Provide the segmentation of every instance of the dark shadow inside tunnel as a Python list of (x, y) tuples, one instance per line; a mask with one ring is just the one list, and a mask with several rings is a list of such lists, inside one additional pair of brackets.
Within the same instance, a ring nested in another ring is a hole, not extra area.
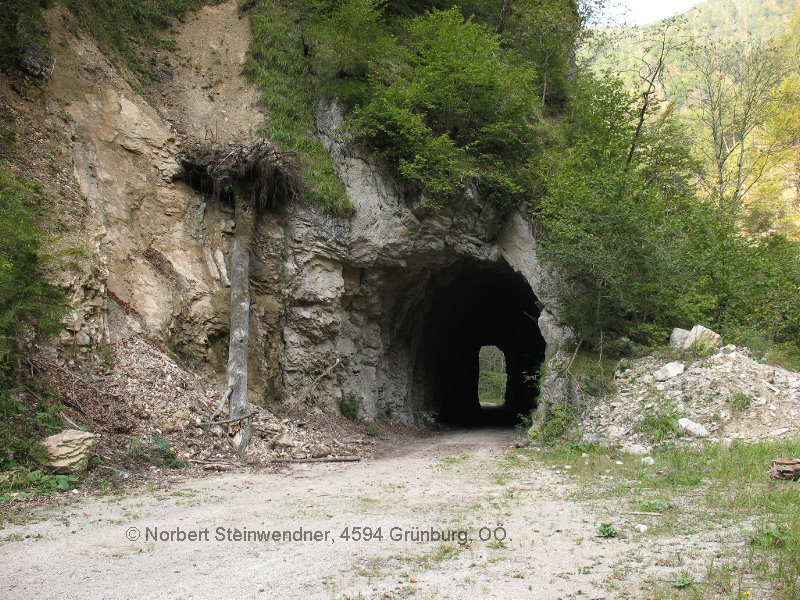
[[(516, 425), (520, 413), (527, 414), (534, 408), (538, 390), (536, 375), (545, 357), (545, 343), (537, 323), (539, 312), (536, 298), (527, 282), (504, 262), (490, 263), (461, 259), (453, 265), (433, 274), (426, 292), (426, 306), (421, 341), (415, 367), (415, 382), (424, 391), (424, 409), (437, 412), (439, 422), (456, 425), (482, 427)], [(505, 356), (506, 383), (505, 402), (501, 405), (480, 404), (479, 395), (479, 352), (484, 346), (496, 346)]]

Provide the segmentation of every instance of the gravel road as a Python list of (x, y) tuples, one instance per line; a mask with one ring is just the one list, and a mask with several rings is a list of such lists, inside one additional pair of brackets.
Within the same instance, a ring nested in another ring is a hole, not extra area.
[(0, 591), (0, 596), (14, 599), (71, 598), (89, 599), (166, 598), (173, 599), (326, 598), (496, 598), (501, 599), (614, 598), (607, 586), (631, 541), (596, 537), (598, 521), (554, 470), (514, 461), (512, 432), (502, 430), (460, 430), (406, 442), (388, 456), (355, 463), (301, 465), (284, 474), (234, 474), (188, 480), (170, 490), (155, 490), (133, 495), (80, 499), (72, 506), (41, 509), (25, 524), (7, 524), (0, 531)]

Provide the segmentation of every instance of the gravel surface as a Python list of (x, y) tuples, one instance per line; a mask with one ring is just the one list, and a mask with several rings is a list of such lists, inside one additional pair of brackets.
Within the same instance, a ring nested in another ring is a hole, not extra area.
[[(173, 483), (169, 490), (77, 501), (74, 505), (39, 509), (26, 524), (6, 524), (0, 531), (0, 587), (7, 598), (194, 598), (503, 598), (616, 598), (621, 588), (638, 590), (658, 566), (657, 556), (666, 548), (675, 553), (691, 547), (694, 558), (719, 551), (717, 535), (667, 537), (651, 540), (638, 536), (624, 508), (582, 500), (580, 487), (564, 478), (564, 471), (515, 460), (512, 432), (501, 430), (452, 431), (400, 444), (390, 455), (351, 464), (297, 465), (287, 474), (227, 474)], [(260, 541), (236, 539), (236, 532), (289, 531), (321, 536), (319, 541)], [(614, 540), (597, 537), (599, 517), (607, 519), (609, 512), (622, 511), (614, 516), (622, 535)], [(419, 540), (420, 531), (456, 536), (451, 542)], [(357, 527), (372, 527), (373, 539), (354, 540)], [(178, 532), (195, 532), (196, 539), (178, 540)], [(465, 544), (458, 543), (461, 530), (471, 539)], [(481, 534), (506, 539), (480, 541)], [(157, 533), (168, 541), (147, 539)], [(375, 539), (376, 528), (381, 528), (382, 540)], [(351, 539), (341, 537), (348, 527)]]

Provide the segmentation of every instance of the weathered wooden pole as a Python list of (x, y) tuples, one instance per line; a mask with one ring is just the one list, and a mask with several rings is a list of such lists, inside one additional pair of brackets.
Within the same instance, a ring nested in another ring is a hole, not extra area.
[(249, 278), (250, 247), (252, 243), (254, 224), (254, 206), (244, 197), (245, 191), (237, 184), (234, 189), (235, 217), (234, 239), (231, 260), (231, 304), (229, 350), (227, 373), (230, 396), (230, 419), (242, 419), (231, 426), (233, 444), (239, 452), (245, 451), (252, 433), (251, 421), (249, 415), (248, 387), (248, 359), (250, 311)]

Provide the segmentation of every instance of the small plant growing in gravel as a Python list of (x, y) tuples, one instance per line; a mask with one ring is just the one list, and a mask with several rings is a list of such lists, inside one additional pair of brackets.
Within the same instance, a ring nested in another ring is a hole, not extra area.
[(598, 527), (597, 532), (599, 537), (606, 538), (612, 538), (617, 537), (618, 533), (614, 525), (610, 523), (603, 523)]
[(693, 579), (690, 575), (686, 574), (681, 574), (674, 582), (674, 587), (678, 589), (684, 589), (690, 587), (693, 583)]
[(740, 416), (749, 409), (752, 403), (752, 399), (746, 394), (740, 391), (733, 394), (729, 399), (729, 403), (732, 414), (736, 416)]
[(671, 402), (659, 399), (658, 405), (653, 409), (645, 413), (642, 419), (636, 427), (636, 431), (647, 435), (654, 443), (659, 444), (671, 437), (676, 437), (680, 432), (678, 421), (679, 416), (674, 406)]
[(340, 411), (342, 415), (351, 420), (356, 420), (362, 410), (363, 402), (362, 398), (353, 392), (348, 392), (342, 395), (340, 402)]

